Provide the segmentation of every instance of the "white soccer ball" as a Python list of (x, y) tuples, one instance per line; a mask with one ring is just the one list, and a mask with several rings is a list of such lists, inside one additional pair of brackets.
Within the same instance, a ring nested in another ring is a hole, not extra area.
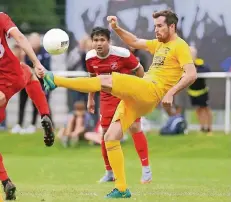
[(69, 37), (66, 32), (61, 29), (57, 28), (54, 28), (50, 30), (44, 35), (43, 42), (43, 46), (47, 52), (53, 55), (58, 55), (63, 53), (66, 52), (69, 46)]

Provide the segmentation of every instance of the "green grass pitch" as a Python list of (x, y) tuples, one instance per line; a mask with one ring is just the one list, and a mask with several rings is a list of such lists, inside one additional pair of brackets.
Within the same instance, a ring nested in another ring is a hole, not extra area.
[[(148, 135), (150, 158), (153, 174), (153, 183), (146, 185), (142, 185), (139, 183), (141, 175), (141, 168), (139, 160), (134, 148), (131, 138), (122, 145), (124, 151), (127, 179), (128, 184), (132, 194), (132, 198), (125, 201), (148, 202), (211, 202), (231, 202), (231, 136), (226, 136), (220, 133), (210, 137), (196, 133), (191, 133), (186, 136), (164, 137), (157, 136), (153, 134)], [(104, 173), (104, 167), (99, 146), (91, 146), (83, 142), (76, 148), (65, 149), (57, 142), (52, 148), (46, 148), (43, 143), (43, 135), (39, 132), (35, 135), (29, 135), (25, 136), (15, 135), (10, 135), (6, 133), (0, 133), (0, 151), (4, 154), (5, 163), (11, 178), (17, 186), (17, 201), (22, 202), (85, 202), (89, 201), (96, 202), (106, 201), (103, 196), (114, 188), (113, 183), (99, 184), (97, 182)]]

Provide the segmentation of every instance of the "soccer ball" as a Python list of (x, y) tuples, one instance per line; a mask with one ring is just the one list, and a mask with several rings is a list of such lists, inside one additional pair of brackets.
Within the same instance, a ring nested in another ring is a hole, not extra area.
[(69, 46), (69, 37), (66, 32), (58, 28), (54, 28), (50, 30), (44, 35), (43, 42), (43, 46), (47, 52), (53, 55), (58, 55), (63, 53), (66, 52)]

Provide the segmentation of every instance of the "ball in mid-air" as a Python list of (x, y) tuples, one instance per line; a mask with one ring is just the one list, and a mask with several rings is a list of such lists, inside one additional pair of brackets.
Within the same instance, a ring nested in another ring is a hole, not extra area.
[(43, 45), (46, 51), (51, 54), (54, 55), (58, 55), (63, 53), (67, 51), (69, 44), (69, 37), (66, 32), (61, 29), (57, 28), (54, 28), (50, 30), (44, 35), (43, 41)]

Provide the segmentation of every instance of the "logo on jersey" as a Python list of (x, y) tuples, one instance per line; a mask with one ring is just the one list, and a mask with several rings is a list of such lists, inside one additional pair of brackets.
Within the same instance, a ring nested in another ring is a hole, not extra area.
[(112, 70), (116, 70), (118, 67), (118, 66), (117, 62), (113, 62), (112, 64), (111, 62), (111, 68)]
[(97, 66), (93, 66), (94, 69), (97, 69), (99, 67)]

